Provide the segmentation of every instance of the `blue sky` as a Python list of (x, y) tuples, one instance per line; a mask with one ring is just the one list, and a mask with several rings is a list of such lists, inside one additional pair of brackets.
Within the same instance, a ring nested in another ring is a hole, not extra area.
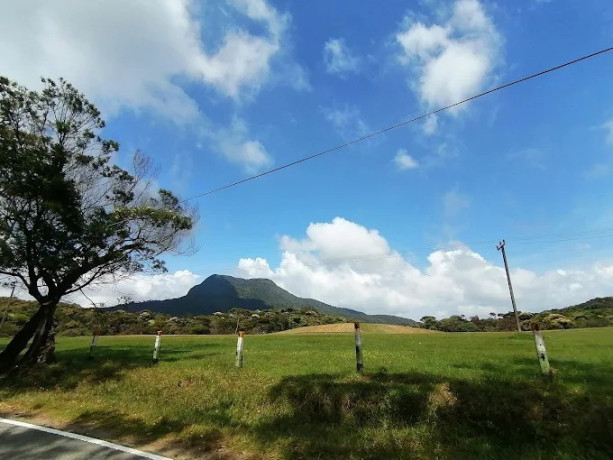
[[(194, 201), (202, 216), (193, 237), (199, 249), (195, 256), (167, 256), (168, 274), (154, 277), (140, 275), (114, 290), (108, 286), (89, 292), (94, 301), (110, 303), (124, 292), (137, 299), (176, 297), (212, 273), (269, 277), (295, 294), (375, 313), (392, 313), (418, 318), (425, 314), (483, 314), (510, 309), (497, 241), (505, 237), (520, 308), (533, 311), (613, 294), (613, 85), (613, 56), (611, 52), (295, 167)], [(0, 20), (0, 73), (34, 89), (40, 75), (68, 78), (100, 107), (108, 122), (104, 134), (121, 142), (118, 164), (128, 166), (131, 153), (140, 148), (159, 165), (158, 184), (187, 198), (314, 153), (507, 82), (613, 45), (613, 11), (608, 0), (488, 2), (484, 0), (352, 2), (245, 0), (68, 1), (40, 2), (2, 2), (3, 16)]]

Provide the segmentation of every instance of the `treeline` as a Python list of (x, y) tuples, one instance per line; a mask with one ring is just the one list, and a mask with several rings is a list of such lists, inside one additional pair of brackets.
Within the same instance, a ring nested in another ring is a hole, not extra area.
[[(519, 312), (520, 326), (522, 330), (529, 331), (531, 322), (538, 322), (541, 329), (565, 329), (613, 326), (613, 297), (593, 299), (582, 304), (561, 309), (555, 309), (544, 311), (540, 313)], [(476, 316), (468, 318), (462, 315), (456, 315), (439, 320), (432, 316), (424, 316), (420, 320), (424, 328), (449, 332), (483, 332), (512, 331), (516, 330), (516, 323), (514, 311), (502, 314), (490, 313), (489, 317), (483, 318)]]
[[(257, 310), (233, 309), (225, 313), (216, 313), (212, 315), (175, 316), (147, 311), (132, 313), (121, 310), (110, 311), (103, 309), (85, 308), (72, 304), (59, 304), (56, 316), (55, 330), (58, 335), (77, 336), (96, 334), (103, 335), (153, 334), (160, 330), (167, 334), (234, 334), (238, 329), (251, 334), (271, 333), (299, 327), (344, 322), (346, 318), (324, 314), (309, 308), (293, 309)], [(0, 327), (0, 336), (5, 337), (14, 335), (28, 320), (37, 308), (37, 303), (13, 299), (9, 306), (6, 320)], [(0, 297), (0, 311), (3, 313), (9, 299)]]
[[(298, 309), (288, 308), (255, 311), (236, 308), (224, 313), (219, 312), (209, 315), (174, 316), (163, 313), (155, 313), (147, 310), (135, 313), (118, 310), (83, 308), (77, 305), (63, 303), (58, 306), (55, 327), (58, 335), (77, 336), (96, 334), (103, 335), (153, 334), (160, 330), (167, 334), (231, 334), (239, 330), (252, 334), (272, 333), (293, 328), (352, 321), (344, 317), (325, 314), (308, 307)], [(530, 322), (537, 321), (542, 329), (562, 329), (613, 326), (613, 297), (594, 299), (576, 306), (536, 313), (523, 312), (519, 314), (521, 329), (530, 331)], [(420, 327), (448, 332), (483, 332), (512, 331), (516, 329), (514, 312), (502, 314), (491, 313), (488, 318), (470, 317), (456, 315), (439, 320), (432, 316), (421, 317)], [(0, 326), (0, 337), (10, 337), (20, 330), (38, 308), (36, 302), (4, 298), (0, 298), (0, 312), (3, 320)]]

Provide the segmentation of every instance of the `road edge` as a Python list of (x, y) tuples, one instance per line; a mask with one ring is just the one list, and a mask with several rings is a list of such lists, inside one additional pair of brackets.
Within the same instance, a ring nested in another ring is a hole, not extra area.
[(24, 428), (40, 431), (67, 438), (89, 443), (127, 453), (140, 456), (152, 460), (172, 460), (170, 458), (142, 451), (103, 440), (60, 430), (16, 420), (8, 419), (0, 417), (0, 423), (3, 423)]

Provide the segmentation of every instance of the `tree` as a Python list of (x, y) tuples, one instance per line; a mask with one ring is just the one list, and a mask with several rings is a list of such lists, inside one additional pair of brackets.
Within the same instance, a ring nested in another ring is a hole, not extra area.
[(439, 323), (434, 316), (424, 316), (419, 320), (423, 323), (423, 327), (427, 329), (437, 329)]
[(479, 332), (480, 329), (473, 323), (463, 318), (459, 315), (453, 315), (448, 318), (442, 319), (438, 325), (438, 329), (445, 332)]
[[(185, 206), (168, 190), (153, 191), (150, 178), (151, 164), (140, 152), (134, 155), (132, 173), (112, 163), (112, 158), (119, 148), (118, 142), (101, 138), (100, 132), (105, 125), (97, 108), (70, 84), (62, 80), (43, 79), (44, 88), (40, 91), (30, 91), (0, 76), (0, 273), (16, 279), (38, 303), (38, 309), (0, 354), (0, 373), (16, 365), (48, 362), (54, 358), (53, 321), (57, 305), (62, 297), (96, 282), (145, 270), (165, 270), (159, 256), (166, 251), (177, 251), (194, 224), (196, 211)], [(23, 357), (19, 357), (30, 341), (30, 345)]]

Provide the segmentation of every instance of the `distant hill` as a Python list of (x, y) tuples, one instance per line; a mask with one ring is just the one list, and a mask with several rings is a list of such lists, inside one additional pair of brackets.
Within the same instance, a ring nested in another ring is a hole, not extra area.
[(529, 321), (536, 321), (546, 328), (571, 328), (594, 327), (604, 327), (613, 325), (613, 297), (605, 297), (601, 298), (595, 298), (583, 303), (576, 305), (558, 309), (551, 309), (535, 314)]
[(554, 309), (548, 310), (548, 312), (555, 313), (563, 313), (576, 312), (578, 313), (593, 310), (601, 310), (608, 311), (613, 314), (613, 297), (604, 297), (602, 298), (596, 298), (592, 299), (580, 304), (572, 306), (562, 308), (558, 309)]
[(410, 319), (388, 315), (369, 315), (353, 309), (335, 307), (313, 299), (300, 298), (281, 288), (269, 279), (248, 279), (236, 278), (231, 276), (214, 274), (205, 279), (202, 283), (191, 288), (185, 296), (173, 299), (145, 301), (118, 306), (112, 308), (133, 312), (145, 310), (161, 313), (166, 313), (176, 316), (191, 314), (207, 315), (217, 312), (226, 312), (233, 308), (241, 308), (249, 310), (257, 310), (289, 308), (299, 309), (307, 307), (329, 315), (335, 315), (345, 318), (369, 323), (398, 324), (417, 326), (417, 322)]

